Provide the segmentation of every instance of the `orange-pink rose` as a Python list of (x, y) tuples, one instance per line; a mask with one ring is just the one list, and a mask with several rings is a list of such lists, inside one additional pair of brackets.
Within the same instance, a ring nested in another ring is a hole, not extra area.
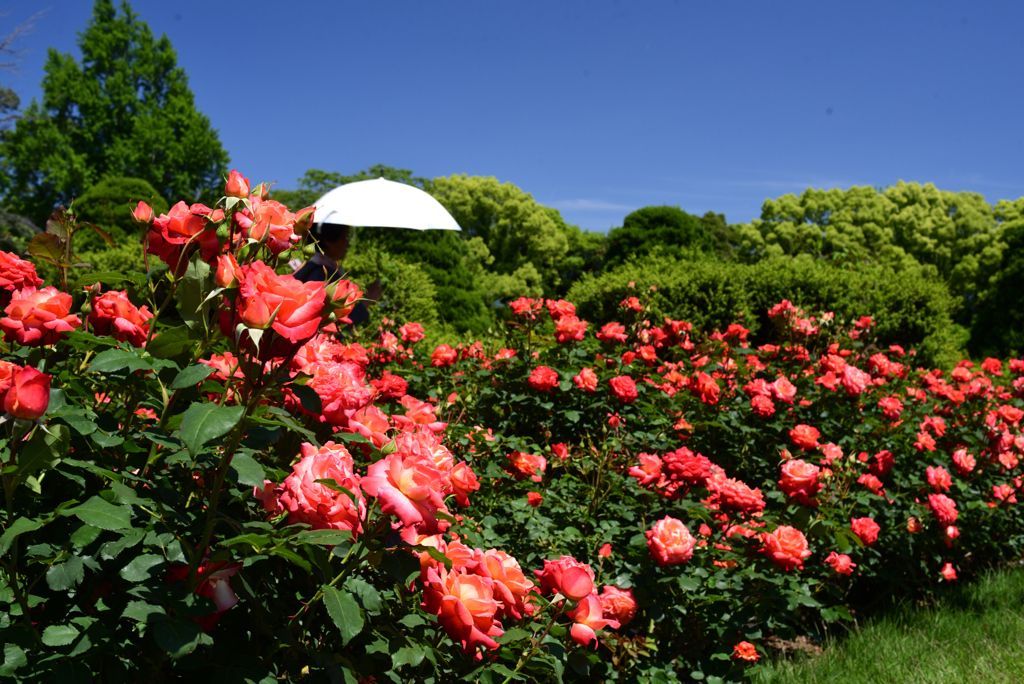
[(201, 259), (211, 264), (221, 248), (214, 230), (207, 230), (207, 216), (211, 216), (209, 209), (201, 205), (189, 205), (179, 201), (169, 212), (154, 219), (148, 233), (147, 252), (157, 256), (166, 263), (175, 274), (179, 275), (185, 271), (188, 253), (197, 248), (201, 251)]
[[(361, 520), (365, 512), (365, 503), (360, 490), (359, 476), (354, 473), (352, 457), (345, 447), (330, 441), (318, 449), (306, 442), (301, 445), (301, 460), (293, 466), (293, 473), (286, 478), (276, 493), (280, 509), (287, 511), (289, 524), (301, 522), (311, 525), (312, 529), (350, 530), (355, 534), (362, 531)], [(348, 489), (356, 500), (343, 492), (339, 492), (316, 480), (333, 480), (339, 485)]]
[(438, 616), (438, 621), (453, 640), (460, 643), (465, 653), (472, 653), (479, 645), (493, 650), (499, 646), (494, 638), (504, 633), (495, 617), (499, 607), (493, 593), (493, 581), (485, 577), (467, 573), (465, 568), (454, 569), (450, 572), (441, 567), (428, 569), (424, 589), (423, 609)]
[(575, 622), (570, 631), (571, 637), (581, 646), (586, 647), (593, 641), (597, 640), (597, 632), (605, 627), (616, 629), (620, 626), (619, 621), (604, 618), (604, 607), (596, 594), (591, 593), (581, 600), (578, 606), (565, 614)]
[(0, 325), (7, 341), (17, 341), (20, 345), (35, 346), (54, 344), (67, 332), (71, 331), (81, 325), (81, 320), (75, 315), (70, 313), (73, 298), (68, 294), (60, 292), (55, 287), (49, 287), (38, 290), (33, 286), (28, 286), (12, 293), (11, 300), (4, 310), (7, 316), (0, 320)]
[(806, 537), (798, 529), (788, 526), (780, 526), (774, 532), (762, 534), (762, 541), (764, 545), (762, 551), (782, 570), (802, 569), (804, 559), (811, 555)]
[(0, 307), (6, 307), (15, 291), (28, 287), (38, 287), (43, 284), (43, 280), (38, 277), (34, 264), (7, 252), (0, 251)]
[(620, 627), (624, 626), (632, 620), (637, 610), (637, 604), (632, 589), (623, 590), (611, 585), (605, 585), (599, 597), (602, 605), (604, 617), (618, 622)]
[(443, 500), (444, 480), (443, 474), (424, 459), (412, 457), (404, 458), (396, 452), (370, 465), (367, 476), (362, 478), (361, 484), (364, 491), (378, 499), (385, 514), (395, 515), (404, 526), (411, 527), (415, 526), (420, 534), (433, 534), (448, 527), (448, 523), (438, 521), (434, 514), (438, 511), (448, 512)]
[(30, 420), (36, 420), (44, 414), (48, 408), (51, 376), (40, 372), (31, 366), (18, 369), (14, 367), (11, 374), (10, 385), (4, 396), (3, 405), (5, 411), (14, 417)]
[(112, 335), (117, 341), (127, 342), (135, 347), (143, 347), (148, 336), (150, 328), (148, 321), (153, 317), (147, 306), (137, 307), (129, 301), (127, 293), (123, 291), (109, 291), (94, 299), (92, 310), (88, 316), (88, 322), (95, 335)]
[(680, 520), (668, 516), (657, 522), (652, 529), (645, 532), (651, 559), (655, 560), (659, 566), (676, 565), (689, 561), (692, 556), (696, 540)]
[(782, 466), (782, 474), (779, 483), (779, 487), (786, 495), (794, 498), (801, 503), (807, 505), (814, 505), (813, 497), (822, 489), (818, 479), (821, 468), (798, 459), (786, 461)]

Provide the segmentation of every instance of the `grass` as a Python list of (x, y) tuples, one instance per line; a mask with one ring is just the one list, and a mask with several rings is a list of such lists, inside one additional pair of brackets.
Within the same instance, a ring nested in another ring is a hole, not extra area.
[(845, 684), (897, 684), (908, 683), (961, 684), (976, 682), (1017, 684), (1024, 681), (1024, 569), (1018, 568), (989, 572), (974, 583), (955, 587), (933, 606), (922, 608), (904, 604), (876, 616), (843, 638), (826, 644), (821, 655), (776, 659), (769, 667), (771, 684), (822, 684), (835, 682)]

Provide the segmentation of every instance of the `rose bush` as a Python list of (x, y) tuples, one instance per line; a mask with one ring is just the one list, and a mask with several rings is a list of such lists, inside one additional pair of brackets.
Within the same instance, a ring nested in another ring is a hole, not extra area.
[(29, 261), (0, 253), (5, 339), (0, 366), (0, 455), (5, 502), (0, 517), (0, 637), (5, 645), (1, 673), (28, 681), (102, 678), (111, 681), (169, 681), (197, 675), (240, 681), (690, 681), (737, 681), (755, 676), (770, 638), (811, 634), (872, 609), (880, 596), (924, 596), (1022, 552), (1021, 479), (1024, 360), (963, 362), (950, 371), (915, 367), (913, 350), (875, 344), (873, 318), (805, 312), (789, 301), (770, 307), (776, 338), (752, 348), (741, 320), (714, 331), (651, 315), (649, 292), (631, 291), (610, 321), (582, 321), (568, 300), (513, 301), (500, 338), (431, 345), (431, 330), (413, 322), (350, 331), (346, 317), (362, 292), (356, 283), (300, 284), (286, 264), (313, 214), (279, 207), (234, 171), (218, 207), (180, 204), (155, 219), (142, 205), (134, 212), (152, 258), (149, 273), (100, 273), (74, 278), (71, 249), (79, 226), (69, 212), (57, 211), (49, 224), (64, 253), (34, 248), (34, 256), (59, 267), (60, 285), (41, 282)]

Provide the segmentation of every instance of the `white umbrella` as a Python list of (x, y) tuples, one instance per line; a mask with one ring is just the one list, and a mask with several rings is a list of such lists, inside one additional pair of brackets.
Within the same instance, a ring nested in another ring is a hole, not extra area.
[(407, 228), (417, 230), (439, 229), (461, 231), (455, 220), (434, 197), (413, 186), (378, 178), (346, 184), (332, 190), (316, 201), (315, 222), (363, 227)]

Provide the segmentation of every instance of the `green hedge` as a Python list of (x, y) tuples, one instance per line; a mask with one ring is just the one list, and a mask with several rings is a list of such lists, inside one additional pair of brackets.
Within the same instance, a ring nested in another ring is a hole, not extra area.
[(868, 314), (874, 318), (879, 341), (884, 345), (897, 344), (918, 350), (918, 360), (946, 367), (962, 357), (967, 332), (952, 322), (960, 303), (944, 284), (915, 271), (894, 272), (879, 267), (850, 271), (808, 259), (783, 257), (750, 265), (712, 260), (682, 261), (663, 259), (634, 260), (611, 272), (596, 276), (583, 276), (569, 291), (565, 298), (576, 304), (580, 316), (589, 320), (615, 320), (624, 317), (618, 305), (627, 296), (645, 297), (654, 285), (650, 303), (654, 316), (690, 321), (698, 329), (721, 330), (738, 321), (751, 330), (754, 345), (767, 341), (772, 327), (766, 311), (785, 298), (812, 314), (830, 310), (846, 321)]

